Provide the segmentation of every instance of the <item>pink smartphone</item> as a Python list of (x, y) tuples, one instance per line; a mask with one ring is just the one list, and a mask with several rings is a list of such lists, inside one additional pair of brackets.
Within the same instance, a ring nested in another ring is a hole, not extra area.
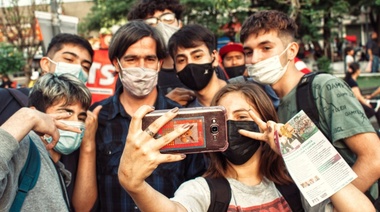
[[(175, 128), (185, 124), (191, 124), (192, 128), (165, 146), (161, 150), (162, 153), (197, 153), (223, 151), (227, 149), (228, 145), (227, 138), (226, 111), (224, 107), (220, 106), (214, 106), (210, 107), (180, 108), (176, 117), (167, 123), (159, 130), (155, 136), (156, 139), (174, 130)], [(153, 122), (169, 110), (156, 110), (146, 115), (143, 119), (142, 128), (144, 130)]]

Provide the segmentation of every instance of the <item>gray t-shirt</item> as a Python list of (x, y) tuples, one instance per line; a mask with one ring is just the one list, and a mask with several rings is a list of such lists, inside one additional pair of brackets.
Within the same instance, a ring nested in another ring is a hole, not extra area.
[[(273, 182), (265, 178), (264, 178), (260, 184), (253, 186), (246, 185), (234, 179), (228, 178), (231, 188), (231, 199), (228, 210), (229, 212), (238, 211), (291, 211), (290, 207)], [(203, 177), (199, 177), (193, 180), (190, 180), (182, 184), (176, 192), (174, 197), (170, 199), (179, 203), (187, 209), (187, 211), (197, 212), (202, 211), (207, 211), (210, 204), (210, 190), (206, 181)], [(332, 207), (328, 200), (325, 201), (311, 208), (303, 197), (301, 200), (306, 211), (332, 211)]]
[(64, 198), (56, 169), (44, 145), (37, 134), (30, 132), (19, 144), (14, 137), (4, 130), (0, 129), (0, 207), (0, 211), (9, 211), (15, 197), (18, 186), (18, 179), (27, 157), (29, 149), (29, 136), (36, 145), (39, 151), (41, 159), (41, 165), (39, 178), (34, 188), (28, 192), (22, 207), (21, 211), (68, 211)]

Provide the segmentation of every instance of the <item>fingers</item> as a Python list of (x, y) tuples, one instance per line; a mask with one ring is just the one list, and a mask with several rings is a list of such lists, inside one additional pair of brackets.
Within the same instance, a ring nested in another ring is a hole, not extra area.
[[(165, 124), (171, 120), (176, 116), (179, 109), (178, 107), (175, 107), (161, 116), (152, 123), (149, 125), (148, 130), (145, 130), (145, 133), (149, 136), (153, 136), (149, 134), (151, 133), (156, 134), (160, 128), (162, 128)], [(141, 130), (141, 125), (140, 128)]]
[(140, 131), (142, 127), (142, 120), (144, 116), (148, 113), (153, 111), (155, 109), (151, 106), (145, 105), (143, 105), (133, 114), (129, 128), (129, 134), (131, 133), (135, 134), (136, 133)]
[(102, 107), (103, 106), (99, 105), (91, 112), (97, 117), (99, 113), (102, 108)]
[(71, 115), (72, 117), (72, 113), (70, 112), (66, 112), (68, 113), (62, 113), (48, 114), (50, 116), (55, 119), (59, 120), (60, 119), (65, 119), (70, 117)]
[(262, 119), (260, 119), (258, 114), (256, 114), (256, 112), (254, 110), (250, 109), (249, 108), (248, 112), (250, 116), (253, 120), (259, 127), (262, 131), (265, 131), (267, 129), (267, 125), (266, 122), (262, 121)]

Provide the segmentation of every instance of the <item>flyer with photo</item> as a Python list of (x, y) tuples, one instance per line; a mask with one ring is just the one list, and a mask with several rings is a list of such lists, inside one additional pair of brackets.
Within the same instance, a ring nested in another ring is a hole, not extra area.
[(289, 172), (298, 187), (311, 206), (313, 206), (325, 200), (348, 184), (354, 180), (357, 176), (329, 141), (306, 114), (302, 110), (281, 128), (281, 137), (278, 137), (279, 148)]

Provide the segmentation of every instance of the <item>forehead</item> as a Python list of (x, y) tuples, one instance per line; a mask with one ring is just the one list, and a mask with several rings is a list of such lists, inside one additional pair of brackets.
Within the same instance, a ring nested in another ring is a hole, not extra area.
[(156, 17), (158, 17), (165, 13), (173, 13), (171, 10), (167, 9), (166, 9), (163, 11), (156, 10), (153, 15), (148, 15), (147, 18)]
[(139, 56), (152, 55), (156, 55), (156, 41), (151, 37), (145, 37), (139, 40), (135, 43), (130, 46), (129, 47), (126, 51), (124, 55), (134, 55)]
[(244, 55), (244, 53), (239, 51), (230, 51), (232, 52), (228, 52), (225, 56), (225, 59), (227, 57), (242, 56)]
[[(238, 91), (234, 91), (226, 94), (221, 98), (220, 97), (219, 104), (217, 105), (223, 106), (225, 107), (228, 113), (230, 113), (238, 109), (245, 108), (249, 108), (250, 106), (249, 102), (248, 104), (246, 97), (240, 92)], [(233, 100), (233, 101), (230, 100), (234, 99)]]
[(281, 40), (277, 31), (273, 30), (266, 32), (264, 30), (260, 30), (258, 34), (250, 34), (243, 44), (243, 48), (253, 48), (257, 46), (258, 45), (268, 43), (275, 45), (279, 45), (283, 46), (283, 44)]
[(87, 49), (79, 45), (75, 44), (70, 44), (70, 43), (68, 44), (63, 44), (61, 49), (55, 53), (52, 59), (56, 59), (66, 54), (69, 54), (77, 56), (79, 59), (84, 60), (92, 61), (91, 56)]

